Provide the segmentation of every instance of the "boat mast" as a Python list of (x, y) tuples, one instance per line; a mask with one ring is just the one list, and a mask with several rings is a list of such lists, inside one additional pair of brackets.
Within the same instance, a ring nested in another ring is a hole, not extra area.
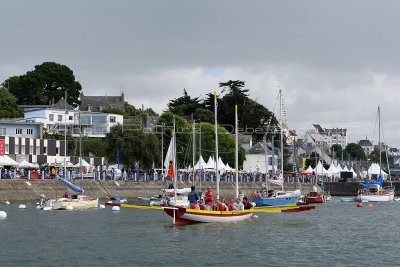
[(236, 103), (235, 108), (235, 162), (236, 180), (236, 192), (235, 190), (236, 195), (236, 199), (238, 198), (239, 194), (238, 189), (239, 191), (238, 180), (238, 170), (239, 166), (238, 165), (238, 107)]
[(380, 107), (378, 104), (378, 132), (379, 130), (378, 138), (379, 142), (378, 140), (379, 152), (379, 161), (380, 173), (380, 177), (382, 177), (382, 169), (381, 164), (382, 158), (381, 147), (382, 149), (381, 144), (381, 120), (380, 111)]
[(196, 150), (195, 143), (196, 145), (195, 138), (195, 121), (193, 118), (193, 122), (192, 131), (193, 139), (192, 143), (193, 141), (192, 162), (193, 165), (192, 169), (193, 167), (192, 174), (192, 185), (194, 185), (195, 181), (195, 169), (194, 169), (196, 157)]
[(279, 90), (280, 106), (280, 137), (281, 155), (281, 171), (282, 187), (282, 191), (284, 190), (283, 181), (284, 183), (283, 168), (283, 156), (284, 158), (283, 151), (283, 131), (282, 114), (282, 90)]
[(216, 157), (215, 162), (216, 178), (217, 186), (216, 184), (217, 190), (217, 192), (216, 199), (219, 200), (219, 182), (220, 176), (219, 178), (218, 163), (219, 159), (218, 150), (218, 136), (217, 113), (217, 103), (216, 90), (214, 90), (214, 101), (215, 119), (215, 143)]
[(173, 164), (173, 170), (174, 188), (174, 195), (175, 205), (177, 205), (177, 163), (176, 144), (176, 137), (175, 126), (176, 128), (175, 122), (175, 118), (174, 116), (173, 121), (172, 138)]
[(65, 124), (64, 131), (64, 177), (66, 180), (67, 176), (66, 160), (67, 152), (67, 143), (66, 139), (67, 131), (67, 106), (67, 91), (65, 91), (64, 108), (64, 120)]

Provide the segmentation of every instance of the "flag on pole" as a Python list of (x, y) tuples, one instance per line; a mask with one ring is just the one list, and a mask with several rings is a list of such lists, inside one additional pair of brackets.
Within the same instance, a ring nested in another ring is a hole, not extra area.
[(174, 168), (172, 160), (169, 165), (169, 167), (167, 175), (170, 179), (171, 177), (171, 180), (174, 179)]
[[(172, 165), (172, 169), (173, 171), (173, 138), (172, 138), (168, 148), (167, 153), (165, 157), (164, 164), (164, 168), (166, 168), (165, 173), (165, 178), (167, 175), (168, 177), (170, 173), (169, 169), (171, 168)], [(172, 179), (173, 175), (173, 172), (172, 172), (172, 176), (170, 176)], [(168, 165), (168, 170), (167, 168)], [(164, 173), (164, 170), (163, 171)]]

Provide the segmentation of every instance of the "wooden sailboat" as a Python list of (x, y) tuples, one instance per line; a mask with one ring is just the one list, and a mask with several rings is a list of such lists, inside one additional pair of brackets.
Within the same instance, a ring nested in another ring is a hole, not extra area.
[[(232, 222), (236, 222), (245, 220), (251, 218), (253, 212), (252, 210), (228, 211), (219, 211), (201, 210), (191, 209), (174, 205), (168, 205), (170, 206), (163, 207), (165, 211), (169, 216), (173, 217), (173, 225), (183, 225), (197, 223), (211, 223)], [(217, 108), (216, 92), (214, 91), (215, 124), (215, 133), (216, 153), (216, 157), (218, 160), (218, 141)], [(238, 136), (237, 117), (237, 106), (235, 106), (235, 122), (236, 144), (236, 166), (238, 161), (237, 159), (238, 155), (237, 134)], [(216, 161), (215, 169), (217, 181), (216, 184), (216, 188), (217, 192), (216, 197), (219, 201), (219, 181), (220, 179), (218, 167), (218, 161)], [(176, 171), (176, 137), (173, 133), (174, 147), (174, 166)], [(236, 197), (238, 197), (238, 177), (236, 174)], [(174, 172), (175, 196), (175, 200), (177, 195), (176, 190), (176, 172)], [(238, 170), (238, 165), (235, 169)], [(175, 130), (175, 124), (174, 127)]]

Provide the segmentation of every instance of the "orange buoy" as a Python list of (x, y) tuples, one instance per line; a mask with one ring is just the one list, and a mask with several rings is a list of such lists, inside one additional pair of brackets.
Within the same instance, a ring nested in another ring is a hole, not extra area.
[(363, 207), (362, 203), (358, 203), (357, 206), (358, 207)]
[(372, 204), (368, 204), (367, 207), (368, 208), (373, 208), (373, 205)]

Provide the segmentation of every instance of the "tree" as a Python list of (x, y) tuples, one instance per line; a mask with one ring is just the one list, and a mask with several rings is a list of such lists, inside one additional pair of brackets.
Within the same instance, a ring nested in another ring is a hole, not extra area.
[(106, 136), (107, 144), (107, 158), (109, 162), (116, 162), (116, 152), (118, 147), (120, 154), (120, 162), (125, 165), (133, 167), (136, 162), (140, 162), (141, 169), (150, 169), (154, 163), (159, 162), (160, 156), (160, 148), (158, 139), (153, 133), (145, 133), (141, 130), (124, 130), (121, 125), (117, 125), (112, 127), (110, 131)]
[(0, 118), (10, 118), (23, 117), (23, 113), (22, 109), (18, 108), (17, 101), (16, 97), (12, 94), (4, 87), (0, 87)]
[(80, 97), (81, 85), (78, 81), (75, 81), (75, 77), (72, 70), (66, 66), (53, 62), (45, 62), (40, 65), (36, 65), (34, 70), (30, 71), (23, 75), (10, 77), (6, 81), (2, 82), (4, 86), (7, 86), (11, 93), (15, 95), (18, 100), (18, 104), (47, 104), (54, 99), (55, 103), (65, 96), (66, 91), (67, 93), (67, 103), (76, 108), (80, 104), (79, 97)]
[(196, 109), (203, 108), (204, 108), (204, 106), (199, 98), (200, 97), (191, 98), (188, 94), (186, 90), (187, 89), (184, 89), (183, 94), (183, 96), (171, 100), (168, 104), (169, 111), (177, 115), (182, 116), (188, 116), (195, 113)]
[(359, 145), (355, 143), (351, 143), (346, 146), (345, 151), (349, 154), (350, 158), (350, 159), (361, 160), (365, 160), (366, 158), (366, 156), (362, 147)]

